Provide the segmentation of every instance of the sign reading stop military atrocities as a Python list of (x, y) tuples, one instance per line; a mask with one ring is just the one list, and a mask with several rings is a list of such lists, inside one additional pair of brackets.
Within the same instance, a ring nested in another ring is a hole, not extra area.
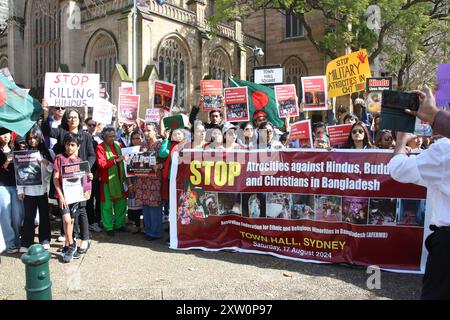
[(284, 118), (294, 116), (298, 116), (299, 114), (298, 106), (298, 102), (295, 85), (293, 84), (286, 85), (277, 85), (274, 87), (275, 95), (278, 111), (279, 118)]
[(301, 77), (302, 85), (302, 93), (304, 105), (303, 111), (310, 111), (327, 110), (327, 93), (326, 76), (313, 76), (309, 77)]
[(345, 56), (340, 57), (328, 63), (326, 70), (326, 74), (328, 89), (328, 96), (331, 98), (346, 95), (365, 90), (366, 82), (366, 78), (371, 77), (371, 73), (368, 58), (367, 51), (363, 49)]
[(349, 135), (350, 132), (353, 125), (351, 124), (341, 124), (343, 125), (339, 125), (327, 126), (326, 128), (328, 137), (329, 137), (330, 146), (333, 147), (339, 147), (343, 145), (347, 142)]
[(93, 107), (96, 99), (99, 98), (100, 78), (99, 74), (62, 73), (51, 73), (47, 72), (45, 75), (45, 85), (44, 96), (49, 106), (76, 107)]
[(271, 255), (294, 260), (361, 265), (375, 265), (395, 271), (423, 272), (426, 257), (422, 253), (424, 236), (425, 204), (426, 188), (411, 184), (402, 184), (390, 178), (388, 164), (393, 152), (385, 150), (342, 150), (336, 151), (294, 150), (264, 150), (227, 152), (202, 152), (184, 149), (182, 154), (174, 156), (171, 171), (170, 218), (171, 248), (176, 249), (232, 250)]
[(288, 143), (290, 148), (312, 148), (312, 143), (313, 145), (312, 139), (311, 120), (310, 119), (306, 120), (302, 120), (291, 125), (289, 134)]

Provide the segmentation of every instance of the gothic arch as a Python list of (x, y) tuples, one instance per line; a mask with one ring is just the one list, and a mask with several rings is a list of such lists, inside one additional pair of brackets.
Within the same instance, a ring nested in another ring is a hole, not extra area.
[(214, 48), (209, 55), (209, 63), (208, 61), (209, 75), (214, 79), (223, 80), (224, 87), (226, 86), (228, 77), (232, 74), (232, 65), (231, 58), (227, 51), (221, 46), (217, 46), (219, 47)]
[(191, 69), (192, 54), (189, 46), (186, 40), (182, 36), (177, 33), (169, 33), (160, 40), (156, 50), (156, 65), (160, 79), (175, 84), (175, 105), (179, 107), (181, 111), (184, 111), (191, 101), (190, 97)]
[(289, 57), (283, 62), (284, 74), (284, 84), (295, 84), (298, 97), (301, 99), (302, 90), (301, 81), (301, 77), (308, 76), (308, 71), (306, 66), (304, 62), (297, 56), (294, 55)]
[(90, 68), (89, 63), (93, 61), (86, 61), (86, 59), (90, 59), (92, 56), (93, 50), (95, 49), (95, 45), (97, 44), (99, 40), (104, 40), (101, 38), (105, 38), (110, 40), (114, 47), (115, 55), (117, 57), (119, 56), (118, 45), (117, 39), (115, 37), (113, 33), (105, 29), (101, 28), (95, 31), (91, 36), (88, 41), (85, 48), (83, 56), (83, 66)]

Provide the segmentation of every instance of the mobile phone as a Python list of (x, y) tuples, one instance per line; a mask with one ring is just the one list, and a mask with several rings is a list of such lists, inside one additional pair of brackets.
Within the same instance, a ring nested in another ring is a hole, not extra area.
[(420, 103), (418, 94), (397, 91), (391, 90), (382, 90), (382, 108), (399, 109), (403, 110), (408, 109), (415, 111), (417, 111)]

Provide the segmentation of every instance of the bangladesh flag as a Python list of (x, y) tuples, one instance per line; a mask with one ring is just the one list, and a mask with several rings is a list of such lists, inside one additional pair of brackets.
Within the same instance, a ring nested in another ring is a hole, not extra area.
[(2, 75), (0, 75), (0, 126), (8, 129), (17, 133), (21, 136), (25, 136), (26, 134), (36, 122), (39, 118), (43, 111), (40, 103), (15, 84)]
[(278, 112), (275, 97), (275, 93), (273, 89), (266, 87), (266, 86), (243, 80), (234, 79), (230, 77), (229, 79), (231, 87), (241, 87), (245, 86), (248, 87), (250, 116), (252, 120), (254, 112), (261, 110), (265, 111), (268, 115), (268, 119), (274, 126), (279, 127), (284, 127), (284, 121), (278, 117)]

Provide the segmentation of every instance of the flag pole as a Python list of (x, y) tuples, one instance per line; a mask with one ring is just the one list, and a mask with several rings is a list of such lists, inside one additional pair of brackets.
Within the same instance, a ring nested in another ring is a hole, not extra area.
[(135, 95), (137, 92), (137, 0), (134, 0), (133, 11), (133, 46), (132, 44), (133, 50), (133, 94)]

